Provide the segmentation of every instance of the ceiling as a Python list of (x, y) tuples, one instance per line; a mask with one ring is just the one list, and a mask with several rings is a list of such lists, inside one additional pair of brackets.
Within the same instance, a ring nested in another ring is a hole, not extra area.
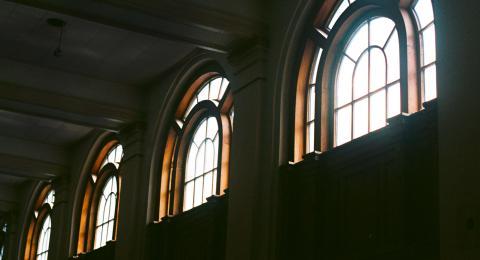
[[(40, 0), (35, 1), (21, 0), (8, 1), (0, 0), (0, 190), (0, 212), (9, 210), (17, 204), (16, 188), (35, 180), (49, 180), (67, 173), (72, 146), (97, 129), (117, 131), (127, 124), (143, 119), (146, 108), (143, 103), (148, 87), (166, 71), (177, 64), (198, 48), (221, 52), (227, 52), (238, 43), (256, 37), (264, 26), (259, 26), (260, 1), (252, 0), (235, 1), (231, 0), (155, 0), (94, 0), (72, 1)], [(47, 18), (56, 18), (65, 21), (61, 43), (62, 56), (52, 55), (59, 44), (60, 29), (47, 24)]]

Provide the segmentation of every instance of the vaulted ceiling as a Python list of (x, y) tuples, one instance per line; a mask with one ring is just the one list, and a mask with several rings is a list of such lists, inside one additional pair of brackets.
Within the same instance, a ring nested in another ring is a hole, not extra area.
[[(166, 71), (180, 62), (198, 47), (218, 52), (227, 52), (239, 43), (258, 36), (264, 25), (260, 24), (261, 1), (255, 0), (170, 0), (16, 0), (8, 1), (0, 0), (0, 212), (13, 209), (17, 203), (17, 188), (32, 180), (48, 180), (69, 172), (71, 146), (78, 142), (97, 129), (117, 131), (129, 123), (143, 120), (146, 108), (143, 101), (146, 90)], [(48, 18), (57, 18), (66, 22), (61, 41), (62, 56), (58, 57), (53, 54), (59, 43), (60, 29), (46, 24)]]

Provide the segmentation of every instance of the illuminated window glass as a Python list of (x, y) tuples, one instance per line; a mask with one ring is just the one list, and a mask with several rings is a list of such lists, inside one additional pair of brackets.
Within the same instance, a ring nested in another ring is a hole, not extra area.
[(221, 101), (229, 84), (229, 82), (226, 78), (222, 77), (218, 77), (208, 81), (198, 90), (196, 94), (191, 101), (184, 115), (183, 119), (185, 120), (195, 105), (202, 101), (206, 100), (210, 100), (217, 104)]
[(99, 200), (97, 214), (95, 231), (95, 235), (94, 250), (105, 245), (107, 241), (113, 240), (116, 213), (117, 199), (117, 181), (115, 176), (111, 176), (106, 182), (104, 186)]
[(413, 10), (417, 19), (419, 37), (420, 41), (420, 50), (421, 78), (423, 97), (423, 101), (428, 101), (437, 97), (436, 70), (436, 42), (435, 23), (432, 2), (429, 0), (417, 0), (413, 6)]
[(118, 169), (122, 158), (123, 156), (123, 147), (119, 144), (118, 144), (115, 146), (109, 151), (102, 164), (102, 167), (109, 163), (113, 163), (116, 167)]
[(184, 194), (184, 211), (192, 208), (206, 202), (207, 198), (216, 193), (216, 186), (219, 143), (218, 124), (216, 118), (210, 117), (201, 122), (195, 131), (190, 146), (187, 157), (187, 165), (185, 173)]
[(386, 119), (401, 113), (400, 84), (399, 43), (398, 34), (394, 22), (384, 17), (375, 17), (360, 25), (358, 29), (353, 33), (340, 58), (335, 86), (334, 116), (335, 120), (335, 147), (385, 126)]
[(336, 8), (332, 14), (329, 22), (327, 27), (330, 31), (332, 29), (337, 21), (340, 17), (342, 13), (346, 11), (346, 9), (356, 0), (340, 0)]
[(316, 54), (312, 63), (310, 75), (309, 80), (309, 84), (307, 90), (307, 100), (306, 104), (307, 106), (306, 125), (305, 123), (306, 129), (306, 154), (314, 151), (315, 122), (316, 117), (315, 116), (315, 95), (317, 83), (317, 80), (319, 65), (323, 49), (319, 48), (316, 53)]
[(45, 204), (49, 204), (51, 209), (53, 209), (55, 198), (55, 192), (52, 190), (50, 190), (44, 200), (42, 204), (42, 205)]
[(51, 224), (51, 220), (50, 216), (47, 216), (42, 224), (37, 244), (37, 248), (36, 259), (39, 260), (47, 260), (48, 258), (49, 244), (50, 240)]

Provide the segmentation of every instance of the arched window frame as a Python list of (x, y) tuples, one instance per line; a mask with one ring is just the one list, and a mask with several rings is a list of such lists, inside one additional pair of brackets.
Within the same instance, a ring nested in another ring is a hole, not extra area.
[[(24, 254), (24, 260), (36, 260), (38, 255), (43, 252), (37, 252), (39, 248), (39, 241), (44, 223), (49, 217), (51, 222), (52, 211), (54, 203), (55, 193), (50, 184), (43, 186), (40, 192), (34, 205), (34, 209), (32, 214), (28, 231), (27, 236)], [(46, 252), (50, 251), (49, 250), (51, 241), (50, 237), (51, 233), (51, 226), (49, 232), (48, 244)], [(48, 258), (39, 258), (42, 260), (46, 260)], [(44, 256), (47, 257), (48, 253)]]
[[(350, 0), (350, 4), (346, 10), (338, 16), (336, 23), (330, 29), (328, 25), (342, 0), (327, 0), (322, 5), (313, 20), (313, 26), (306, 29), (305, 38), (305, 47), (299, 61), (299, 70), (296, 87), (296, 93), (294, 113), (293, 161), (297, 162), (302, 160), (304, 155), (315, 152), (324, 152), (334, 148), (334, 134), (333, 101), (338, 53), (342, 52), (346, 42), (361, 23), (375, 16), (386, 17), (394, 22), (399, 35), (400, 49), (400, 77), (401, 99), (401, 112), (410, 114), (421, 110), (424, 97), (422, 77), (422, 66), (421, 59), (422, 51), (417, 18), (413, 10), (414, 5), (418, 0), (383, 1), (369, 0)], [(311, 100), (315, 102), (313, 118), (308, 108)], [(314, 128), (309, 128), (309, 122), (313, 122)], [(312, 98), (311, 85), (315, 88)], [(310, 140), (313, 135), (314, 141)]]
[[(96, 224), (99, 204), (101, 195), (108, 180), (112, 177), (115, 179), (117, 189), (116, 198), (112, 239), (107, 239), (107, 241), (115, 240), (118, 223), (117, 219), (119, 207), (119, 198), (121, 190), (121, 181), (118, 172), (121, 166), (121, 162), (110, 162), (106, 163), (109, 155), (113, 151), (119, 146), (121, 147), (121, 145), (116, 138), (110, 137), (104, 143), (97, 157), (92, 166), (91, 174), (88, 178), (85, 189), (85, 193), (82, 205), (78, 236), (77, 249), (76, 254), (89, 252), (96, 249), (95, 246), (95, 240)], [(123, 149), (120, 158), (123, 158)], [(104, 246), (106, 244), (102, 244), (100, 247)]]
[(186, 93), (180, 101), (173, 120), (172, 126), (169, 131), (164, 151), (160, 192), (159, 214), (160, 218), (178, 214), (183, 212), (184, 183), (186, 158), (192, 137), (199, 124), (205, 119), (210, 117), (214, 117), (218, 125), (219, 143), (218, 151), (217, 176), (217, 181), (216, 190), (214, 195), (223, 195), (228, 186), (230, 143), (234, 113), (233, 106), (233, 98), (228, 84), (221, 99), (217, 103), (207, 99), (198, 103), (191, 109), (186, 118), (184, 116), (187, 111), (192, 100), (205, 85), (217, 78), (223, 78), (227, 80), (222, 71), (218, 66), (212, 66), (199, 71), (187, 90)]

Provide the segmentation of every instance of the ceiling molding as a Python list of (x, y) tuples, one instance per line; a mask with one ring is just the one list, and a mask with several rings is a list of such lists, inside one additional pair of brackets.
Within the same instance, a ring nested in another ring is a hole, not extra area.
[(89, 127), (94, 127), (114, 131), (120, 130), (125, 125), (137, 121), (141, 121), (143, 116), (140, 112), (110, 104), (106, 104), (81, 98), (67, 96), (51, 92), (43, 91), (27, 87), (19, 86), (4, 82), (0, 82), (0, 108), (12, 112), (47, 118)]
[(2, 175), (18, 177), (27, 179), (32, 180), (51, 180), (57, 177), (59, 177), (67, 173), (67, 169), (65, 166), (54, 163), (42, 161), (24, 157), (1, 153), (0, 154), (0, 177)]

